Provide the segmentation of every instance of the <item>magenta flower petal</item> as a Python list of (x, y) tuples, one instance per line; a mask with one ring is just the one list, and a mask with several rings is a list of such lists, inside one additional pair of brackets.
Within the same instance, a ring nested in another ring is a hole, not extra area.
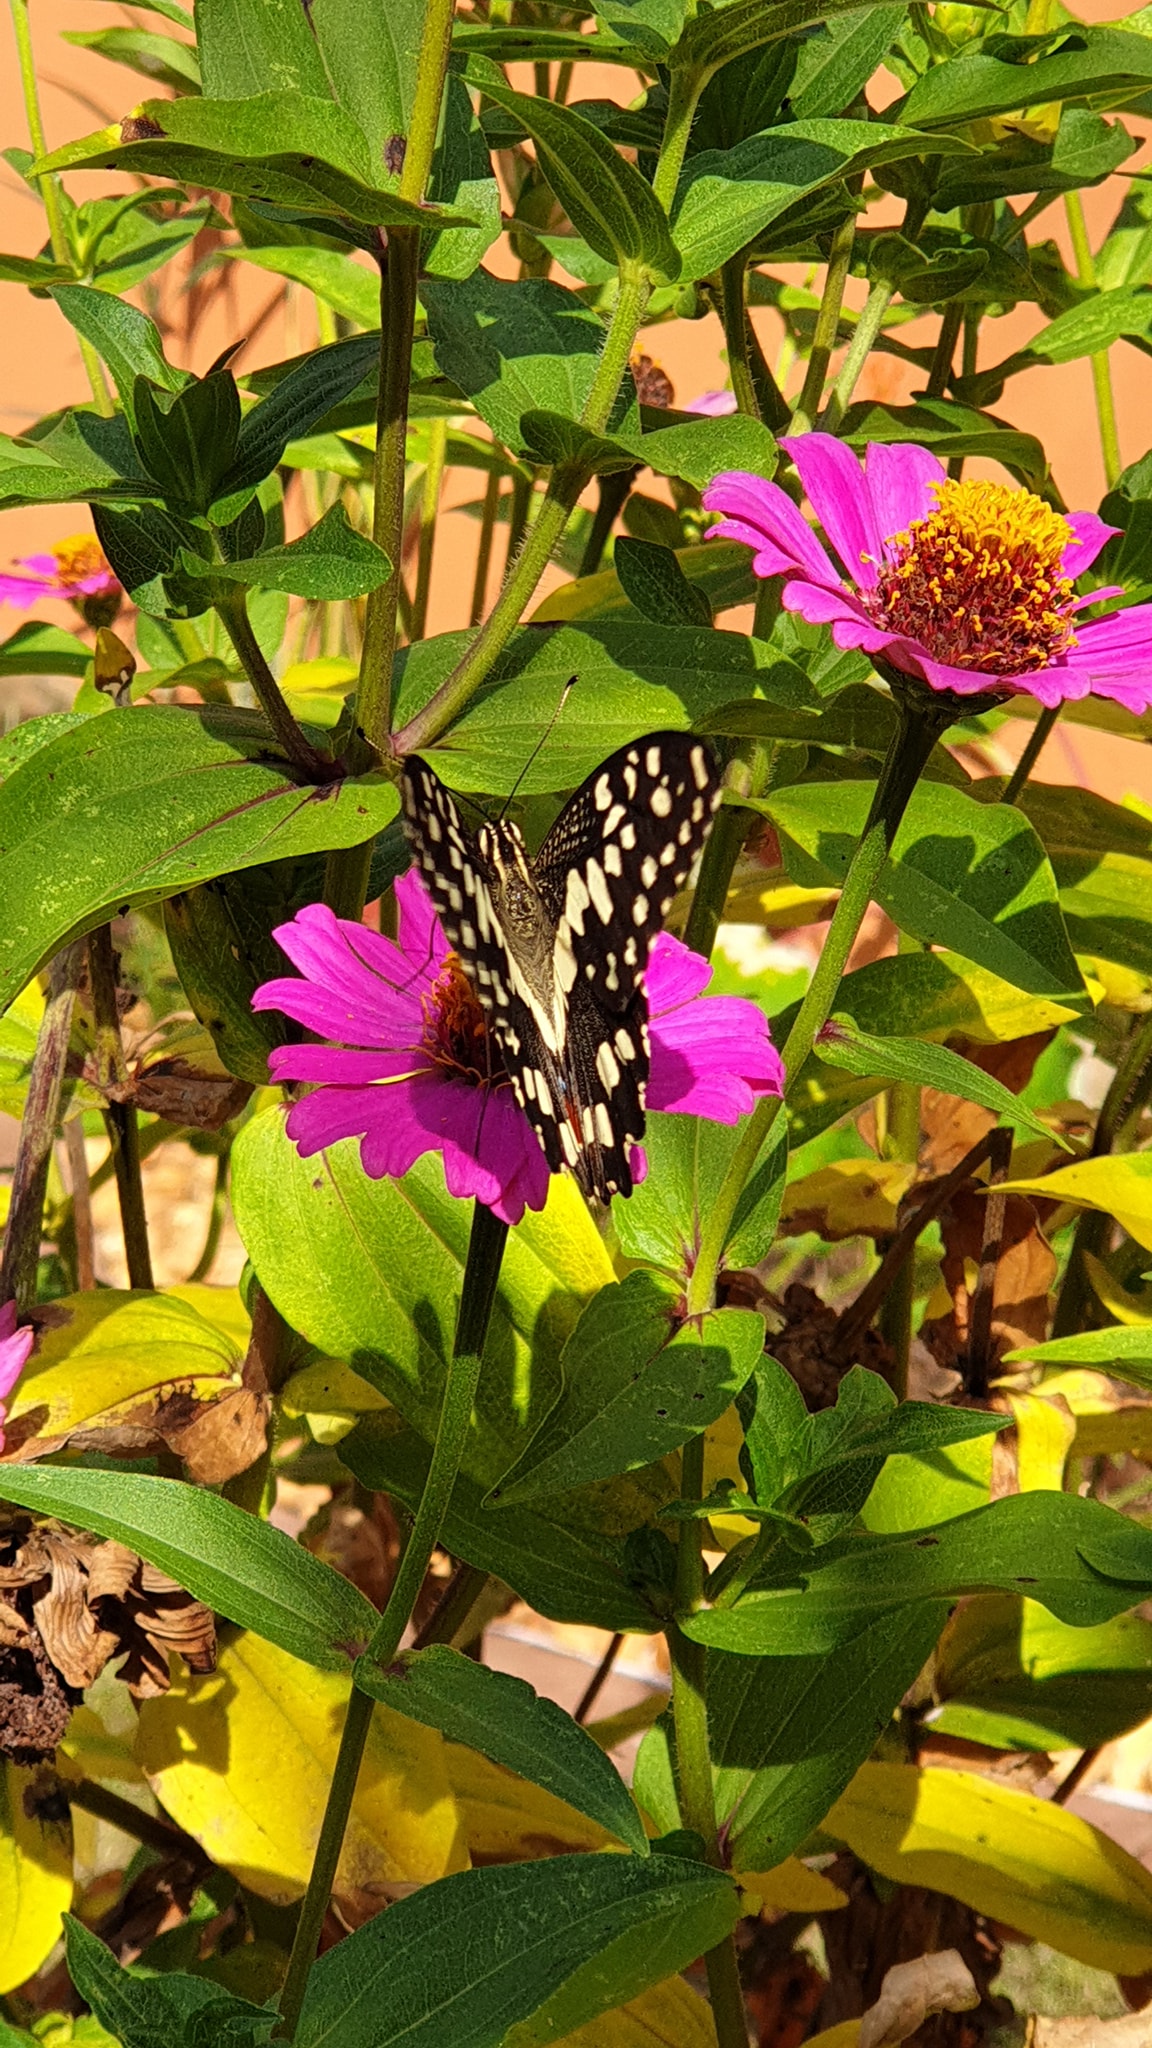
[(0, 601), (5, 602), (18, 609), (28, 609), (36, 601), (61, 594), (44, 579), (7, 574), (0, 574)]
[(783, 438), (780, 445), (788, 450), (800, 476), (806, 494), (819, 521), (848, 574), (861, 586), (868, 589), (876, 582), (885, 537), (878, 525), (860, 464), (845, 443), (828, 434), (814, 433)]
[(736, 395), (730, 390), (712, 390), (697, 396), (686, 408), (689, 412), (705, 416), (716, 417), (732, 415), (737, 411)]
[(704, 997), (712, 972), (709, 963), (664, 932), (654, 942), (646, 980), (650, 1011), (651, 1063), (647, 1097), (649, 1109), (697, 1115), (730, 1125), (753, 1109), (757, 1095), (782, 1093), (783, 1071), (779, 1055), (771, 1044), (767, 1020), (758, 1006), (742, 997)]
[(1090, 512), (1073, 512), (1065, 515), (1068, 524), (1072, 529), (1074, 538), (1065, 549), (1063, 559), (1063, 571), (1072, 581), (1090, 569), (1109, 539), (1120, 531)]
[[(948, 479), (931, 451), (913, 444), (870, 444), (863, 472), (845, 443), (817, 433), (785, 439), (814, 511), (844, 565), (849, 581), (838, 578), (796, 508), (776, 485), (741, 472), (724, 473), (704, 492), (704, 506), (726, 516), (709, 530), (748, 544), (757, 576), (783, 575), (783, 606), (830, 630), (836, 646), (867, 651), (886, 673), (896, 669), (938, 691), (962, 696), (1029, 694), (1046, 707), (1094, 693), (1140, 713), (1152, 707), (1152, 674), (1146, 651), (1152, 631), (1152, 605), (1101, 614), (1098, 607), (1124, 594), (1112, 588), (1075, 597), (1071, 581), (1093, 565), (1114, 530), (1093, 513), (1057, 514), (1031, 492)], [(1098, 614), (1081, 622), (1084, 609)]]
[(865, 477), (876, 528), (886, 541), (929, 515), (936, 503), (932, 485), (944, 482), (946, 472), (936, 455), (915, 443), (872, 443), (866, 448)]
[(428, 1070), (429, 1056), (421, 1045), (397, 1050), (352, 1049), (316, 1044), (279, 1046), (269, 1053), (269, 1066), (273, 1079), (278, 1082), (328, 1083), (338, 1087), (357, 1087), (386, 1083)]
[(6, 1417), (5, 1401), (16, 1385), (35, 1343), (35, 1329), (31, 1324), (18, 1328), (18, 1313), (15, 1301), (10, 1301), (0, 1308), (0, 1452), (4, 1447), (3, 1423)]
[(817, 584), (835, 587), (839, 580), (832, 562), (792, 500), (779, 486), (744, 471), (719, 473), (703, 494), (704, 508), (737, 520), (757, 536), (761, 547), (774, 549)]

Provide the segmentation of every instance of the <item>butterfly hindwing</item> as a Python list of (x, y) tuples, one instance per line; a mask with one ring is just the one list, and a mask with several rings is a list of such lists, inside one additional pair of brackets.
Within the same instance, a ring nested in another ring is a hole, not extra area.
[(470, 833), (451, 796), (430, 769), (415, 756), (407, 762), (402, 786), (406, 827), (444, 929), (484, 1007), (519, 1103), (534, 1126), (553, 1170), (566, 1163), (586, 1191), (603, 1199), (631, 1192), (630, 1148), (642, 1137), (649, 1058), (644, 973), (652, 943), (707, 836), (720, 794), (716, 763), (705, 741), (682, 733), (661, 731), (618, 750), (577, 791), (558, 817), (535, 861), (529, 861), (518, 828), (500, 822)]

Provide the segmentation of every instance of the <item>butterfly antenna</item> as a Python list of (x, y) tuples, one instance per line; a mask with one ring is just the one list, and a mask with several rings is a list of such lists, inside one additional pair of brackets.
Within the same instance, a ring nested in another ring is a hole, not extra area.
[(573, 674), (565, 685), (555, 709), (543, 734), (531, 752), (520, 772), (499, 815), (499, 823), (503, 821), (521, 785), (534, 762), (550, 738), (561, 715), (569, 695), (577, 680)]

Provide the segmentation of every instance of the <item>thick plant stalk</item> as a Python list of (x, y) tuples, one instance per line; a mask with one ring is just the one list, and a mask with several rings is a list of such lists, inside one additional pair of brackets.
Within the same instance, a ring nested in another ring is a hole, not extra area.
[(0, 1301), (14, 1300), (23, 1315), (35, 1300), (43, 1211), (52, 1150), (55, 1139), (75, 1001), (85, 957), (84, 941), (79, 939), (61, 951), (52, 963), (48, 993), (33, 1060), (12, 1181), (0, 1273)]
[[(946, 701), (934, 702), (915, 688), (900, 692), (898, 726), (884, 763), (864, 830), (853, 855), (822, 952), (782, 1053), (789, 1086), (796, 1082), (833, 1007), (845, 967), (908, 802), (938, 736), (955, 717), (954, 707)], [(783, 1106), (780, 1097), (767, 1097), (752, 1112), (712, 1208), (704, 1222), (696, 1264), (687, 1289), (687, 1313), (700, 1314), (712, 1306), (722, 1254), (742, 1191)]]
[(832, 241), (824, 287), (802, 392), (792, 417), (791, 433), (798, 434), (810, 431), (820, 410), (822, 396), (838, 331), (844, 291), (850, 269), (855, 237), (855, 213), (836, 230)]
[[(1123, 467), (1119, 443), (1109, 352), (1106, 348), (1093, 353), (1091, 362), (1102, 456), (1108, 490), (1114, 489)], [(1077, 265), (1077, 279), (1082, 286), (1093, 291), (1097, 288), (1095, 261), (1088, 235), (1080, 191), (1070, 191), (1065, 194), (1065, 210)]]
[(252, 628), (243, 587), (237, 585), (234, 594), (217, 604), (216, 608), (245, 674), (274, 733), (289, 760), (308, 781), (321, 784), (334, 780), (339, 772), (336, 763), (313, 746), (297, 723), (266, 661)]
[(1059, 717), (1062, 705), (1058, 703), (1042, 710), (1004, 790), (1001, 800), (1004, 804), (1016, 805), (1037, 763), (1045, 745)]
[[(479, 1202), (475, 1203), (452, 1358), (449, 1364), (436, 1440), (419, 1507), (389, 1598), (364, 1654), (372, 1662), (385, 1667), (393, 1661), (411, 1617), (459, 1473), (479, 1381), (484, 1345), (507, 1235), (507, 1227)], [(336, 1872), (373, 1711), (372, 1697), (353, 1685), (310, 1878), (301, 1909), (281, 2001), (275, 2038), (291, 2038), (296, 2028)]]

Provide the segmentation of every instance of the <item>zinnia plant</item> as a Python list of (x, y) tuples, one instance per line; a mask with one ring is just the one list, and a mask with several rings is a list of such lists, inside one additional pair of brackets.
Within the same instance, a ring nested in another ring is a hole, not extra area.
[(23, 610), (44, 599), (64, 600), (75, 606), (90, 627), (110, 626), (120, 611), (123, 595), (121, 584), (111, 569), (95, 537), (89, 534), (80, 534), (61, 541), (49, 552), (17, 558), (19, 568), (30, 573), (0, 573), (0, 601)]

